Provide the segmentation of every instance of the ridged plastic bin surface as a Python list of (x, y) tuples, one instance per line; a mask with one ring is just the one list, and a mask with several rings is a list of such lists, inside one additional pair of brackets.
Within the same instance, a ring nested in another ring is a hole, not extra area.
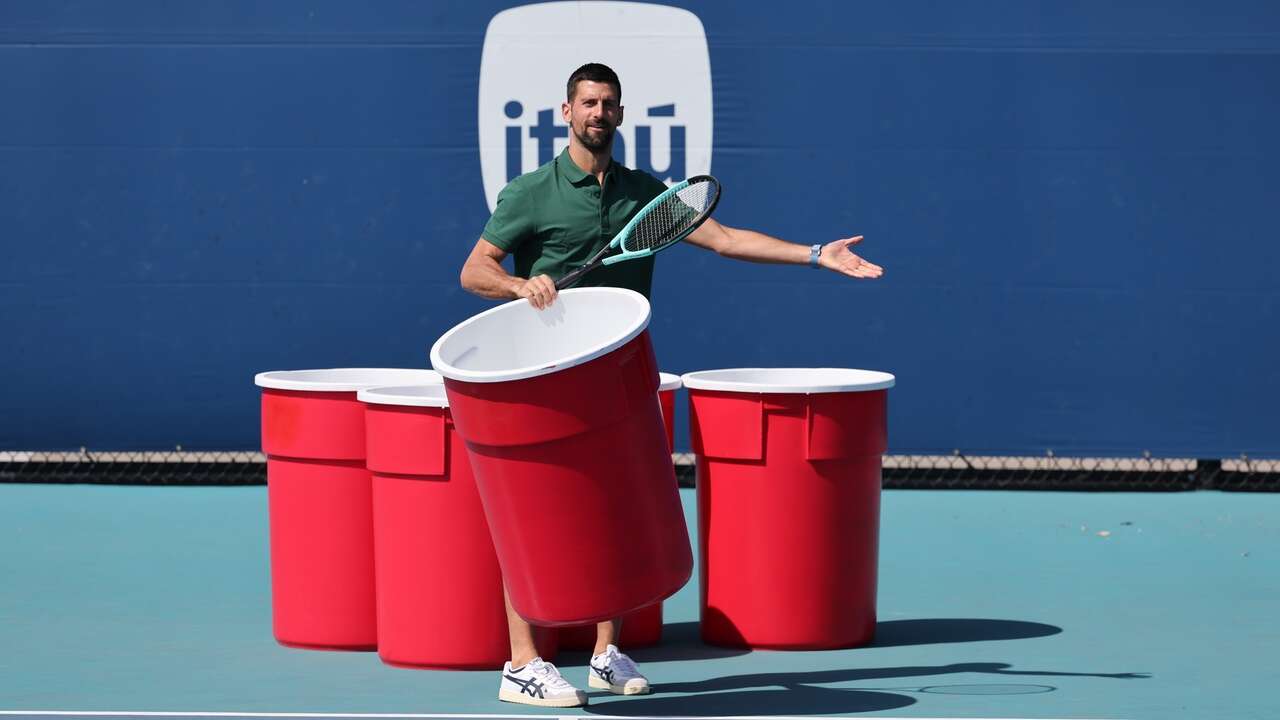
[(684, 377), (689, 394), (692, 442), (697, 458), (701, 631), (705, 642), (721, 646), (812, 650), (861, 646), (872, 642), (875, 628), (881, 458), (887, 447), (886, 396), (893, 376), (871, 372), (868, 382), (841, 385), (805, 383), (805, 368), (748, 382), (733, 390), (706, 389), (723, 385), (698, 381), (715, 373), (692, 373)]
[(373, 650), (377, 644), (374, 572), (371, 476), (365, 466), (364, 407), (356, 398), (358, 390), (371, 385), (420, 380), (440, 382), (433, 371), (374, 368), (344, 368), (336, 369), (264, 372), (257, 375), (254, 382), (261, 387), (262, 450), (267, 456), (273, 635), (279, 643), (292, 647), (344, 650)]
[[(366, 409), (367, 465), (372, 474), (378, 651), (381, 660), (394, 666), (455, 669), (499, 669), (511, 654), (500, 571), (462, 440), (455, 431), (442, 386), (374, 388), (358, 394)], [(541, 657), (550, 661), (556, 656), (557, 632), (535, 628), (535, 637)]]
[(658, 402), (658, 370), (647, 330), (648, 302), (637, 293), (612, 288), (588, 288), (563, 291), (551, 309), (539, 312), (525, 301), (512, 302), (482, 314), (451, 330), (432, 349), (432, 363), (443, 375), (455, 426), (465, 442), (513, 608), (533, 624), (553, 627), (584, 624), (621, 616), (674, 594), (691, 577), (692, 555)]

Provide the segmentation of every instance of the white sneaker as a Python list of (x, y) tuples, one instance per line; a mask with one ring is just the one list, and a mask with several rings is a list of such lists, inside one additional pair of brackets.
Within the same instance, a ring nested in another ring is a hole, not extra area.
[(587, 695), (564, 679), (554, 665), (536, 658), (518, 670), (513, 670), (509, 661), (504, 666), (498, 699), (508, 702), (550, 707), (577, 707), (586, 705), (588, 701)]
[(647, 679), (641, 674), (633, 661), (625, 654), (621, 653), (615, 645), (610, 644), (604, 653), (593, 656), (589, 663), (589, 687), (607, 690), (614, 694), (631, 695), (649, 693), (651, 688)]

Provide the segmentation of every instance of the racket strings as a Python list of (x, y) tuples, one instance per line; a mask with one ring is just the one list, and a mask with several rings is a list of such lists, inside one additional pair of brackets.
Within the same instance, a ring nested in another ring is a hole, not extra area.
[(636, 251), (657, 249), (682, 238), (686, 232), (694, 226), (702, 214), (707, 210), (716, 194), (715, 181), (705, 181), (691, 184), (671, 195), (648, 212), (636, 225), (623, 243), (623, 249), (630, 251)]

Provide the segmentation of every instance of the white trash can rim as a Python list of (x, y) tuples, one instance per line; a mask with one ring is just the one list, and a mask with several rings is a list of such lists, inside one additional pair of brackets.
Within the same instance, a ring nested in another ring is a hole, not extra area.
[(539, 311), (524, 299), (514, 300), (476, 315), (450, 329), (434, 343), (430, 353), (431, 365), (446, 378), (470, 383), (498, 383), (542, 376), (589, 362), (623, 346), (638, 336), (646, 329), (650, 319), (650, 304), (642, 294), (623, 288), (594, 287), (563, 290), (549, 308)]
[(672, 373), (660, 372), (659, 375), (660, 380), (659, 391), (671, 391), (681, 388), (683, 384), (681, 376)]
[(420, 407), (445, 408), (450, 407), (444, 385), (440, 384), (400, 386), (368, 388), (358, 391), (356, 399), (369, 404)]
[(331, 368), (320, 369), (277, 371), (262, 372), (255, 375), (255, 385), (269, 389), (320, 392), (354, 392), (371, 387), (399, 385), (443, 383), (442, 377), (435, 370), (396, 368)]
[(682, 376), (684, 386), (691, 390), (702, 390), (770, 394), (807, 394), (874, 391), (893, 387), (896, 380), (894, 375), (885, 372), (857, 369), (835, 368), (737, 368), (692, 372)]

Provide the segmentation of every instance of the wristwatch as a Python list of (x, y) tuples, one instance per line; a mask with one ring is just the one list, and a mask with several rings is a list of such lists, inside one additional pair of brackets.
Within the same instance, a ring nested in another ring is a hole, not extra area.
[(822, 244), (815, 244), (810, 247), (809, 265), (813, 269), (817, 269), (820, 267), (818, 263), (822, 247)]

